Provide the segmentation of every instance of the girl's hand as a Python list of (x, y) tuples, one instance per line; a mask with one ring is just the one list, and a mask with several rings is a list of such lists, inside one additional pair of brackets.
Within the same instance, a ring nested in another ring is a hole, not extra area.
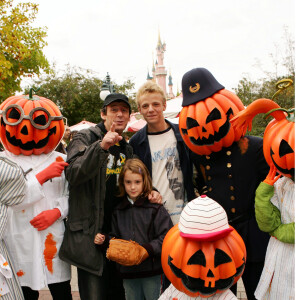
[(274, 185), (274, 184), (281, 176), (280, 174), (276, 176), (277, 169), (276, 168), (273, 164), (270, 168), (270, 170), (266, 178), (263, 182), (268, 184), (272, 186)]
[(105, 239), (105, 235), (103, 235), (99, 233), (97, 234), (96, 235), (94, 241), (95, 244), (102, 245), (104, 243)]

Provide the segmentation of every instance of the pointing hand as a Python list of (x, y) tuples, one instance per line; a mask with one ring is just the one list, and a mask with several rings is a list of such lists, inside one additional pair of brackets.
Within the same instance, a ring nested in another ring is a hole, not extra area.
[(107, 132), (100, 143), (101, 148), (105, 150), (107, 150), (112, 146), (118, 143), (123, 137), (118, 134), (115, 130), (115, 126), (114, 122), (111, 126), (110, 130)]

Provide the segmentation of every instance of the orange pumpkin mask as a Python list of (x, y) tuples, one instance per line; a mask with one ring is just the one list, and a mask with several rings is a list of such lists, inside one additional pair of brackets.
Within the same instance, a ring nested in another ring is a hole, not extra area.
[(0, 105), (1, 121), (0, 135), (2, 143), (7, 150), (17, 155), (23, 154), (24, 155), (39, 155), (43, 153), (48, 153), (54, 150), (64, 134), (64, 127), (63, 118), (57, 106), (50, 100), (46, 98), (37, 96), (36, 95), (32, 96), (32, 89), (29, 95), (21, 95), (9, 97)]
[(180, 236), (180, 232), (176, 224), (168, 233), (164, 239), (162, 251), (162, 264), (164, 272), (168, 278), (177, 289), (193, 297), (201, 296), (202, 297), (208, 297), (226, 290), (236, 283), (241, 276), (245, 268), (246, 252), (243, 240), (234, 229), (228, 236), (214, 242), (204, 242), (194, 241)]
[[(228, 225), (227, 216), (223, 208), (213, 200), (204, 195), (188, 203), (181, 215), (179, 223), (172, 228), (165, 237), (162, 248), (162, 266), (165, 274), (175, 287), (178, 290), (192, 297), (209, 297), (217, 293), (222, 293), (236, 283), (244, 271), (246, 259), (246, 249), (243, 240), (239, 235), (232, 227)], [(195, 231), (198, 226), (200, 232), (208, 232), (208, 234), (187, 234), (183, 232)], [(210, 208), (214, 215), (210, 217), (210, 212), (206, 211), (202, 211)], [(206, 219), (206, 223), (202, 222)]]
[(291, 115), (287, 110), (280, 108), (280, 106), (270, 99), (258, 99), (253, 102), (243, 111), (236, 116), (232, 121), (232, 125), (245, 133), (248, 127), (251, 132), (252, 126), (252, 120), (254, 116), (260, 113), (267, 113), (266, 116), (271, 115), (275, 118), (267, 125), (264, 133), (263, 144), (263, 149), (265, 158), (269, 166), (274, 165), (278, 171), (278, 172), (287, 177), (293, 178), (295, 173), (295, 128), (294, 111)]
[(183, 107), (180, 113), (179, 120), (179, 126), (180, 132), (185, 143), (194, 153), (201, 155), (208, 155), (212, 152), (219, 152), (222, 148), (231, 146), (233, 142), (239, 140), (241, 136), (241, 131), (235, 132), (229, 121), (235, 114), (244, 109), (242, 102), (236, 95), (225, 89), (220, 85), (209, 71), (203, 68), (198, 68), (190, 71), (185, 74), (182, 79), (183, 99)]

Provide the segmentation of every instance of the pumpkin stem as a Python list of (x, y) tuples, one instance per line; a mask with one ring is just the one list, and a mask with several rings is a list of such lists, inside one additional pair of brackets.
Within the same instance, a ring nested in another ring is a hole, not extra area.
[(272, 99), (273, 101), (275, 97), (284, 90), (293, 84), (293, 81), (290, 79), (283, 79), (279, 81), (276, 84), (276, 88), (278, 89), (272, 97)]
[(34, 99), (32, 98), (33, 94), (33, 91), (36, 92), (41, 88), (34, 89), (36, 88), (31, 87), (33, 88), (30, 88), (29, 95), (29, 100), (30, 100)]
[(284, 108), (274, 108), (264, 115), (264, 119), (267, 119), (270, 115), (271, 113), (271, 116), (273, 112), (278, 111), (282, 111), (286, 113), (287, 113), (288, 116), (287, 117), (288, 119), (292, 119), (294, 118), (290, 115), (293, 114), (293, 116), (295, 112), (295, 108), (288, 110)]

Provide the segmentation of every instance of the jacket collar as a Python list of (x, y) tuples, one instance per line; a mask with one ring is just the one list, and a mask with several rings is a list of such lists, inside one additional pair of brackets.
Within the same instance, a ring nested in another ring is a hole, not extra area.
[(143, 206), (143, 204), (147, 201), (149, 200), (147, 198), (142, 196), (140, 197), (132, 204), (128, 201), (127, 196), (125, 196), (122, 201), (118, 207), (120, 209), (126, 209), (132, 206), (139, 206), (139, 207)]
[[(182, 137), (179, 131), (178, 125), (173, 123), (172, 123), (166, 119), (165, 120), (165, 121), (172, 129), (176, 137), (177, 141), (183, 141)], [(141, 129), (139, 130), (141, 137), (139, 141), (139, 145), (140, 144), (147, 142), (148, 142), (148, 138), (147, 134), (148, 124)]]

